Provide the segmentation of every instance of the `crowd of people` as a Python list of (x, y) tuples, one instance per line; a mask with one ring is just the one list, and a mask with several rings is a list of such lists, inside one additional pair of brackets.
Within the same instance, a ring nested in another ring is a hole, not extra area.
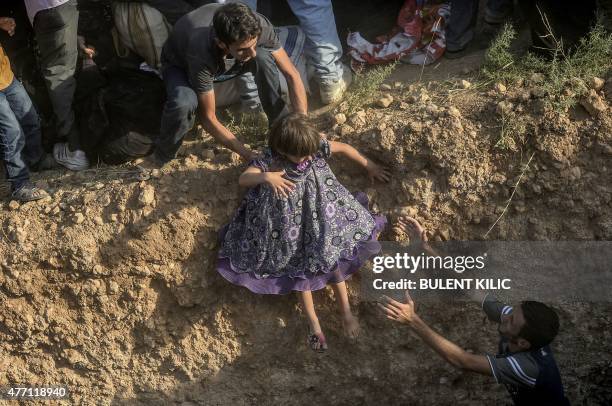
[[(142, 4), (156, 9), (168, 27), (167, 34), (156, 37), (161, 49), (152, 51), (161, 54), (145, 70), (157, 72), (161, 80), (146, 78), (151, 89), (157, 89), (154, 80), (160, 81), (157, 97), (150, 97), (150, 116), (142, 118), (147, 134), (128, 144), (142, 144), (137, 152), (102, 161), (114, 163), (149, 154), (143, 168), (160, 167), (174, 158), (185, 136), (198, 121), (219, 143), (237, 153), (248, 162), (255, 155), (217, 117), (218, 98), (215, 91), (227, 82), (236, 83), (243, 112), (267, 117), (269, 127), (289, 112), (308, 113), (307, 89), (311, 78), (323, 105), (339, 101), (352, 79), (351, 69), (341, 62), (343, 52), (331, 0), (289, 0), (287, 4), (297, 19), (305, 41), (303, 50), (311, 75), (299, 72), (268, 18), (272, 14), (271, 0), (148, 0), (143, 3), (131, 3), (116, 0), (106, 2), (113, 13), (121, 13), (121, 8), (110, 8), (118, 4)], [(89, 84), (102, 81), (102, 75), (92, 75), (92, 68), (109, 54), (108, 45), (119, 54), (117, 30), (100, 22), (104, 17), (101, 13), (84, 21), (80, 11), (97, 6), (105, 1), (49, 0), (11, 0), (11, 12), (20, 7), (25, 9), (24, 16), (0, 16), (0, 41), (2, 45), (16, 34), (28, 32), (35, 44), (23, 41), (1, 51), (1, 108), (5, 115), (1, 118), (4, 172), (15, 200), (24, 201), (40, 199), (46, 194), (29, 183), (29, 172), (61, 166), (76, 171), (88, 169), (91, 162), (99, 162), (98, 140), (91, 132), (97, 132), (100, 139), (106, 134), (94, 128), (102, 126), (87, 116), (97, 113), (108, 121), (113, 119), (105, 112), (92, 111), (95, 93)], [(479, 1), (451, 1), (451, 13), (446, 25), (446, 58), (454, 59), (489, 41), (501, 24), (512, 16), (515, 4), (513, 0), (490, 0), (485, 3), (483, 29), (477, 34), (475, 29)], [(522, 10), (529, 16), (546, 12), (551, 27), (562, 27), (561, 22), (570, 10), (571, 2), (554, 3), (547, 0), (540, 0), (535, 4), (519, 1)], [(28, 73), (21, 62), (24, 52), (29, 52), (44, 83), (44, 91), (33, 95), (33, 86), (19, 80)], [(571, 43), (588, 28), (595, 6), (594, 0), (579, 12), (581, 24), (567, 24), (565, 43)], [(128, 36), (138, 37), (141, 33), (129, 31), (136, 21), (128, 18), (125, 23)], [(143, 130), (123, 125), (123, 132), (133, 136)], [(544, 40), (548, 37), (537, 30), (537, 22), (531, 22), (538, 33), (533, 37)], [(241, 19), (244, 27), (237, 31), (230, 24)], [(88, 45), (99, 41), (99, 36), (106, 36), (107, 42), (98, 46)], [(247, 6), (252, 12), (253, 20), (243, 18)], [(599, 1), (601, 10), (609, 11), (608, 1)], [(122, 121), (137, 121), (135, 111)], [(19, 68), (16, 78), (11, 69), (11, 63)], [(75, 99), (80, 89), (88, 98)], [(44, 121), (42, 130), (39, 114), (42, 108)], [(97, 32), (90, 30), (91, 25), (100, 25)], [(286, 44), (295, 44), (295, 38), (289, 38)], [(43, 109), (42, 98), (51, 107)], [(136, 78), (129, 86), (138, 87)], [(116, 76), (127, 76), (123, 71)]]
[[(238, 32), (231, 24), (244, 15), (247, 7), (258, 9), (256, 0), (246, 5), (235, 1), (221, 13), (215, 14), (225, 1), (168, 1), (158, 0), (147, 3), (157, 8), (175, 25), (163, 48), (159, 73), (164, 83), (166, 98), (154, 152), (144, 165), (160, 166), (174, 158), (184, 136), (193, 126), (196, 119), (223, 145), (238, 153), (246, 160), (255, 156), (217, 119), (213, 84), (235, 79), (254, 83), (242, 87), (245, 99), (254, 99), (251, 110), (265, 113), (270, 124), (291, 111), (307, 113), (307, 97), (302, 79), (281, 45), (272, 25), (266, 17), (258, 13), (251, 13), (250, 25)], [(43, 78), (52, 110), (56, 138), (62, 141), (53, 144), (51, 154), (43, 153), (40, 119), (35, 106), (19, 80), (14, 75), (6, 52), (2, 48), (2, 108), (6, 113), (0, 123), (6, 130), (2, 132), (4, 164), (7, 179), (11, 186), (12, 198), (23, 202), (42, 198), (47, 194), (29, 183), (29, 171), (43, 170), (60, 165), (70, 170), (79, 171), (89, 168), (90, 162), (83, 147), (74, 102), (76, 84), (75, 69), (93, 64), (96, 51), (79, 32), (79, 13), (76, 0), (24, 0), (28, 20), (35, 37), (38, 67)], [(307, 37), (305, 51), (320, 87), (320, 98), (324, 105), (338, 101), (348, 86), (350, 70), (344, 69), (340, 59), (342, 52), (330, 1), (291, 1), (290, 5)], [(12, 37), (25, 21), (17, 21), (11, 17), (1, 17), (0, 28)], [(289, 97), (285, 98), (278, 79), (279, 70), (287, 82)], [(246, 33), (250, 41), (238, 42)]]
[[(325, 160), (335, 153), (361, 166), (372, 180), (387, 182), (392, 174), (347, 144), (326, 140), (307, 119), (308, 99), (303, 79), (281, 44), (270, 20), (264, 15), (268, 2), (230, 1), (220, 3), (152, 0), (147, 3), (157, 8), (173, 26), (161, 52), (159, 71), (166, 94), (154, 150), (141, 165), (145, 168), (159, 168), (175, 158), (185, 136), (197, 120), (216, 141), (240, 155), (249, 165), (237, 181), (249, 190), (230, 223), (222, 229), (217, 271), (226, 280), (260, 294), (283, 294), (298, 291), (309, 324), (308, 343), (315, 352), (329, 348), (315, 309), (312, 292), (331, 284), (335, 293), (347, 336), (357, 337), (360, 323), (351, 311), (345, 281), (372, 255), (381, 249), (375, 242), (387, 222), (385, 217), (371, 212), (364, 194), (352, 194), (339, 183)], [(55, 143), (50, 154), (43, 150), (40, 120), (36, 108), (22, 83), (15, 77), (4, 49), (0, 46), (0, 147), (13, 199), (24, 202), (45, 198), (46, 192), (31, 184), (29, 173), (60, 165), (76, 172), (90, 166), (74, 112), (75, 72), (79, 56), (90, 66), (98, 51), (79, 35), (77, 0), (24, 0), (27, 13), (37, 44), (39, 66), (51, 104), (57, 136), (64, 141)], [(452, 365), (489, 376), (508, 386), (516, 404), (566, 405), (560, 375), (549, 346), (559, 330), (558, 316), (549, 306), (531, 300), (514, 307), (501, 304), (490, 296), (479, 298), (488, 317), (499, 324), (502, 337), (498, 355), (472, 355), (433, 331), (416, 315), (412, 299), (407, 295), (405, 303), (384, 297), (380, 308), (389, 318), (409, 325), (422, 339)], [(321, 101), (326, 105), (340, 99), (350, 83), (351, 71), (340, 62), (342, 51), (330, 0), (288, 0), (289, 5), (306, 36), (306, 56), (315, 73)], [(257, 95), (253, 110), (264, 112), (269, 123), (268, 148), (260, 154), (250, 149), (217, 118), (215, 86), (234, 79), (254, 83)], [(474, 38), (475, 1), (452, 6), (447, 38), (449, 58), (462, 54)], [(500, 24), (510, 13), (512, 1), (490, 1), (484, 17), (488, 24)], [(416, 220), (404, 217), (397, 225), (428, 251), (424, 230)], [(19, 27), (13, 17), (0, 18), (0, 29), (11, 37)], [(284, 95), (278, 78), (286, 80), (288, 97)]]

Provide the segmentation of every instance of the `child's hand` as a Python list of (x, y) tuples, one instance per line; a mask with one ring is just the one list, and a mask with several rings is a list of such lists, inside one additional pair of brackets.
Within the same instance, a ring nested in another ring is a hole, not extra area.
[(265, 172), (265, 182), (272, 188), (274, 193), (277, 197), (281, 197), (286, 198), (288, 194), (292, 192), (294, 188), (294, 183), (284, 177), (286, 171), (282, 171), (278, 172)]
[(366, 170), (371, 181), (378, 180), (378, 181), (387, 182), (389, 181), (391, 177), (389, 172), (387, 169), (380, 166), (368, 159), (366, 166)]
[(85, 57), (85, 58), (89, 59), (93, 59), (96, 53), (95, 47), (94, 47), (90, 45), (86, 45), (86, 40), (84, 36), (77, 36), (77, 40), (78, 46), (81, 51)]
[(0, 20), (0, 29), (2, 29), (6, 31), (9, 35), (9, 36), (13, 36), (15, 32), (16, 24), (14, 19), (9, 17), (1, 17)]
[(96, 52), (95, 47), (87, 45), (88, 46), (84, 46), (82, 49), (83, 54), (89, 59), (93, 59), (96, 54)]

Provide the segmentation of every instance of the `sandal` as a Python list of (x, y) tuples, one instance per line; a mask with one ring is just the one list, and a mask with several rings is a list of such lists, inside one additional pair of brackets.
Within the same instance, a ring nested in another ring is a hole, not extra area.
[[(326, 343), (326, 338), (322, 332), (318, 333), (311, 333), (309, 329), (307, 342), (310, 347), (313, 351), (321, 353), (327, 351), (328, 347)], [(315, 348), (317, 344), (320, 344), (319, 348)]]
[(22, 202), (22, 203), (39, 200), (49, 196), (46, 191), (37, 187), (30, 183), (27, 183), (15, 191), (11, 195), (12, 199)]

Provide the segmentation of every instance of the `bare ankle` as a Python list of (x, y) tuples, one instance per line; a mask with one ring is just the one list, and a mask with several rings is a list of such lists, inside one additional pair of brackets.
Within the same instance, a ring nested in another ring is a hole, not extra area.
[(356, 317), (349, 308), (348, 310), (343, 309), (342, 311), (341, 309), (341, 317), (345, 320), (351, 320)]
[(313, 333), (318, 333), (322, 332), (322, 330), (319, 322), (318, 319), (314, 319), (316, 320), (308, 320), (309, 328), (312, 334)]

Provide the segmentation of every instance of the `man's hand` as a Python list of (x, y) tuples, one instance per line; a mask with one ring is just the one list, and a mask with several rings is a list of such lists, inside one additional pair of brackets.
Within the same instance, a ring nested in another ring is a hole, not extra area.
[(2, 29), (6, 31), (9, 35), (9, 36), (13, 36), (15, 32), (16, 24), (14, 19), (9, 17), (1, 17), (0, 20), (0, 29)]
[(278, 172), (265, 172), (265, 182), (270, 186), (277, 197), (281, 197), (285, 198), (293, 191), (294, 187), (294, 183), (284, 177), (286, 171), (282, 171)]
[(234, 134), (225, 127), (216, 117), (216, 107), (214, 89), (207, 92), (198, 93), (198, 104), (201, 115), (201, 120), (203, 128), (219, 143), (241, 156), (243, 160), (247, 163), (256, 157), (256, 153), (245, 146), (241, 141), (236, 138)]
[(387, 318), (409, 325), (414, 332), (429, 346), (454, 367), (479, 373), (485, 375), (491, 376), (493, 372), (486, 356), (471, 354), (434, 331), (415, 313), (414, 304), (407, 290), (406, 293), (406, 303), (402, 303), (394, 300), (386, 296), (383, 296), (382, 303), (378, 304), (386, 314)]
[(414, 303), (407, 290), (405, 293), (406, 299), (406, 303), (399, 302), (383, 294), (382, 303), (378, 303), (378, 305), (383, 311), (386, 314), (387, 318), (405, 324), (412, 324), (418, 317), (415, 311)]
[(248, 163), (257, 158), (260, 155), (255, 151), (251, 150), (245, 147), (244, 148), (244, 152), (243, 154), (239, 154), (243, 160), (247, 163)]
[(391, 177), (389, 172), (387, 169), (380, 166), (368, 159), (367, 161), (366, 168), (369, 178), (371, 182), (378, 181), (385, 182), (385, 183), (389, 181)]

